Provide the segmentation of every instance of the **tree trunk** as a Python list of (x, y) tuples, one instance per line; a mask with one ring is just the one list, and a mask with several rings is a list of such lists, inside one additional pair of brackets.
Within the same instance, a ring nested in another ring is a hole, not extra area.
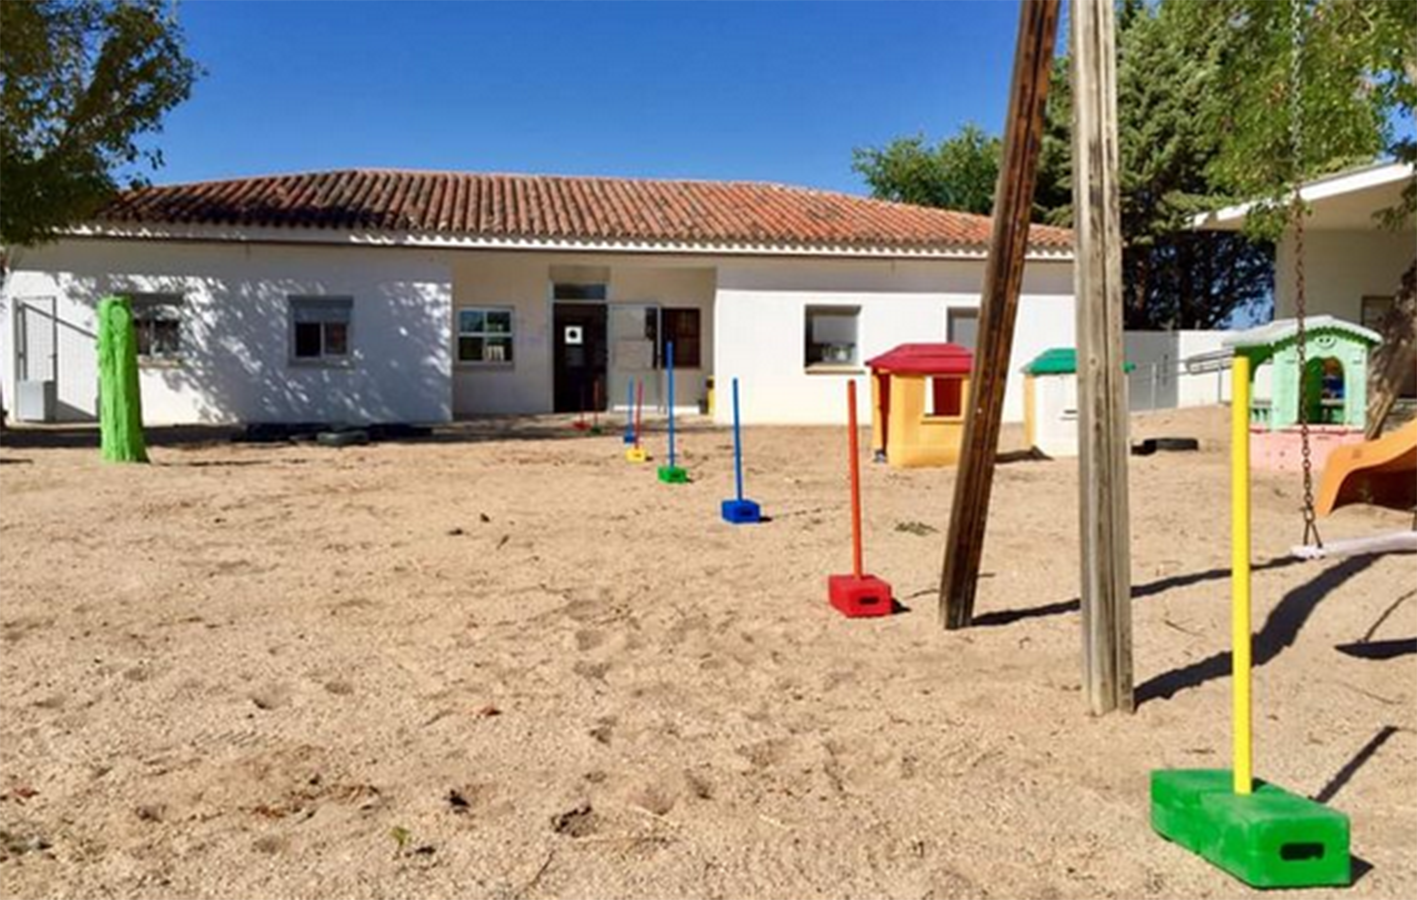
[(1417, 365), (1417, 258), (1404, 273), (1392, 308), (1384, 317), (1379, 327), (1384, 341), (1374, 351), (1370, 360), (1369, 387), (1367, 411), (1366, 438), (1371, 441), (1378, 437), (1404, 383)]
[[(7, 282), (10, 262), (10, 255), (7, 249), (0, 245), (0, 297), (4, 296), (4, 290)], [(3, 387), (0, 387), (0, 438), (4, 435), (7, 417), (7, 412), (4, 400)], [(1, 328), (4, 323), (0, 323)]]

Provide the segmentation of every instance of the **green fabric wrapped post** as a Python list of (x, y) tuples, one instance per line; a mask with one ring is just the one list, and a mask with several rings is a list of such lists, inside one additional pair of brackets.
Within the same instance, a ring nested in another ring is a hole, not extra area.
[(99, 355), (101, 448), (103, 460), (114, 462), (148, 462), (143, 430), (137, 354), (137, 339), (129, 301), (123, 298), (109, 297), (100, 301), (98, 309), (98, 351)]

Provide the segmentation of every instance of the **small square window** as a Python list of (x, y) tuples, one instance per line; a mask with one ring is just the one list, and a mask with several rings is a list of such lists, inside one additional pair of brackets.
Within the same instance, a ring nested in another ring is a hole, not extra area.
[(139, 358), (144, 361), (170, 361), (180, 359), (183, 350), (182, 339), (185, 298), (180, 294), (140, 294), (128, 294), (135, 330)]
[(350, 334), (353, 306), (352, 298), (330, 297), (289, 297), (291, 323), (292, 357), (302, 361), (323, 361), (341, 363), (347, 361), (350, 353)]
[(459, 363), (472, 364), (492, 364), (509, 363), (513, 361), (514, 327), (514, 316), (512, 308), (500, 307), (462, 308), (458, 309), (457, 359)]
[(947, 340), (972, 351), (976, 349), (978, 326), (978, 308), (951, 308), (947, 314)]
[(806, 308), (805, 323), (805, 362), (807, 368), (851, 367), (858, 365), (858, 324), (860, 311), (859, 307), (842, 307), (810, 306)]

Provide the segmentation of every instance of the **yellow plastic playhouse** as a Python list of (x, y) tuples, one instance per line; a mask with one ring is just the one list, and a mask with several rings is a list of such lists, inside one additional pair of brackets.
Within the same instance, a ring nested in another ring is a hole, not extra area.
[(972, 353), (964, 347), (948, 343), (902, 344), (888, 352), (867, 361), (871, 374), (872, 446), (876, 459), (900, 468), (948, 466), (957, 463), (962, 441), (966, 405), (969, 397)]

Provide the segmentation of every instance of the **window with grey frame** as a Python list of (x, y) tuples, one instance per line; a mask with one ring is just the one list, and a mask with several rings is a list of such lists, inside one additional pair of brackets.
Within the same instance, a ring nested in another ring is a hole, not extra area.
[(978, 308), (961, 308), (957, 307), (948, 309), (947, 316), (947, 340), (972, 351), (976, 350), (979, 312)]
[(808, 370), (857, 366), (858, 362), (858, 325), (861, 307), (851, 306), (808, 306), (805, 311), (805, 365)]
[(460, 364), (501, 364), (512, 363), (514, 356), (514, 318), (513, 309), (509, 307), (459, 307), (457, 315), (457, 359)]
[(136, 338), (138, 358), (143, 362), (175, 362), (183, 357), (183, 321), (185, 317), (185, 297), (179, 293), (128, 293)]
[(288, 298), (291, 328), (291, 359), (301, 362), (345, 363), (349, 360), (353, 304), (352, 297), (308, 297), (292, 296)]

